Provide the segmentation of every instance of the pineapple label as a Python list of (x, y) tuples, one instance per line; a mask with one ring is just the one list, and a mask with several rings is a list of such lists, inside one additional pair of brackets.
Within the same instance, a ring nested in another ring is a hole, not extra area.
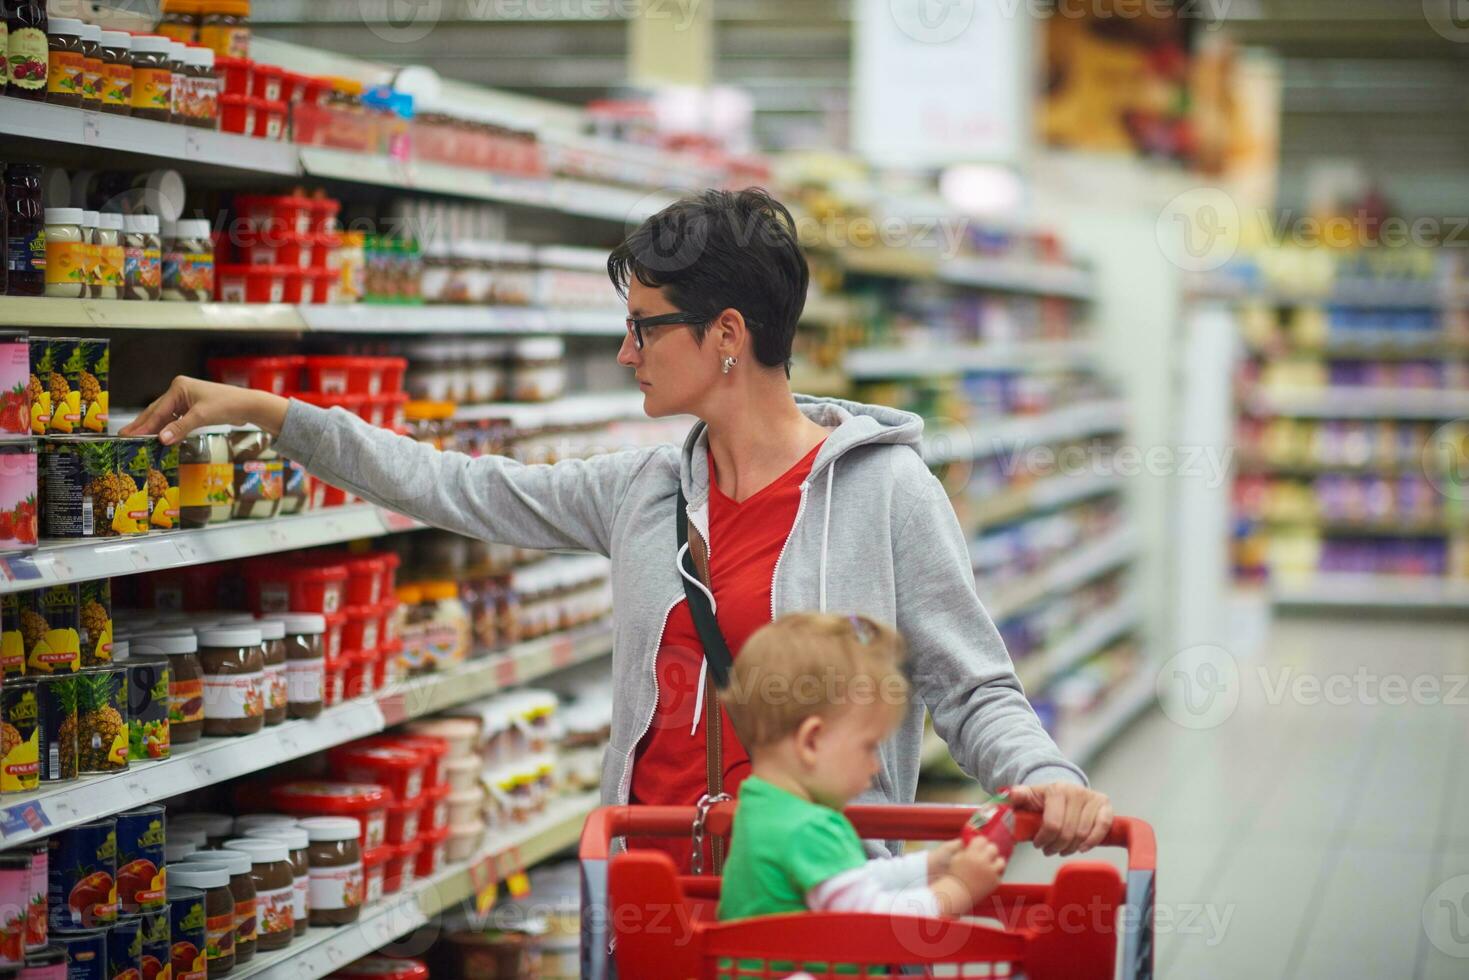
[(129, 756), (129, 733), (127, 719), (127, 686), (126, 669), (117, 667), (98, 667), (81, 672), (76, 679), (77, 696), (79, 769), (80, 773), (107, 773), (127, 769)]
[(0, 623), (5, 627), (0, 633), (0, 668), (6, 678), (25, 674), (26, 649), (23, 634), (20, 628), (21, 598), (19, 593), (6, 593), (0, 599)]
[(0, 794), (32, 791), (38, 788), (39, 766), (38, 706), (35, 684), (23, 681), (11, 681), (0, 692)]
[(41, 674), (72, 673), (80, 669), (80, 646), (77, 586), (61, 584), (27, 594), (29, 601), (23, 603), (20, 613), (20, 626), (27, 649), (27, 671)]
[(151, 510), (151, 526), (162, 531), (178, 528), (181, 502), (179, 479), (179, 448), (177, 444), (166, 446), (155, 440), (150, 445), (151, 468), (148, 477), (147, 485)]
[(82, 431), (101, 435), (107, 433), (110, 416), (109, 411), (110, 342), (106, 340), (87, 340), (77, 344), (81, 354), (80, 373), (76, 375), (76, 384), (81, 394), (82, 418)]
[(119, 439), (117, 446), (119, 472), (131, 480), (131, 486), (125, 480), (126, 495), (120, 502), (113, 515), (112, 528), (118, 535), (127, 536), (146, 534), (151, 526), (152, 511), (148, 482), (152, 471), (150, 445), (151, 439)]
[(52, 433), (73, 434), (79, 431), (83, 415), (83, 392), (79, 385), (72, 384), (72, 379), (80, 380), (85, 370), (85, 352), (83, 343), (75, 341), (55, 341), (52, 350), (53, 362), (60, 365), (53, 369), (52, 412), (50, 429)]
[(79, 627), (82, 667), (88, 667), (104, 665), (112, 663), (113, 626), (111, 592), (111, 582), (108, 578), (81, 583), (78, 587), (79, 613)]
[(53, 342), (48, 338), (31, 337), (29, 342), (30, 348), (30, 365), (29, 390), (31, 433), (38, 436), (47, 434), (53, 414), (52, 394), (53, 358)]

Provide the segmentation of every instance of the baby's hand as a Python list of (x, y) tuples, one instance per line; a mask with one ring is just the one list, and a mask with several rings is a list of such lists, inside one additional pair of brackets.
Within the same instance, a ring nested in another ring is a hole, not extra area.
[(949, 872), (950, 866), (953, 859), (964, 846), (960, 840), (952, 840), (928, 851), (928, 876), (930, 881)]
[(1006, 863), (994, 843), (983, 837), (975, 837), (952, 858), (948, 872), (960, 880), (971, 894), (973, 902), (977, 902), (992, 893), (1000, 882)]

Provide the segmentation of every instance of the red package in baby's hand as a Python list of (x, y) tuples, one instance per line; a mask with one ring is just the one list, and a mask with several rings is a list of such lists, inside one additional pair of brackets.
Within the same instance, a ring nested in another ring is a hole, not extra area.
[(1005, 801), (1009, 798), (1002, 793), (979, 806), (961, 831), (961, 842), (966, 846), (977, 837), (984, 837), (995, 845), (1001, 857), (1008, 861), (1015, 847), (1015, 822), (1014, 809)]

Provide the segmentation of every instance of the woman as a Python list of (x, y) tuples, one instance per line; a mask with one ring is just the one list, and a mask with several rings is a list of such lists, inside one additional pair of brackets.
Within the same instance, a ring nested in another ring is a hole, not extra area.
[[(706, 696), (704, 651), (685, 597), (677, 544), (678, 492), (686, 498), (690, 545), (709, 584), (719, 629), (731, 651), (781, 612), (811, 609), (864, 614), (896, 625), (908, 641), (916, 700), (899, 733), (882, 748), (882, 770), (867, 800), (908, 802), (915, 798), (925, 704), (957, 762), (989, 788), (1011, 785), (1016, 804), (1045, 814), (1036, 843), (1048, 853), (1068, 854), (1098, 845), (1112, 822), (1107, 797), (1086, 788), (1083, 773), (1061, 756), (1025, 699), (1000, 636), (976, 596), (967, 542), (943, 490), (918, 453), (923, 422), (909, 413), (837, 400), (793, 396), (787, 378), (793, 338), (807, 292), (808, 272), (788, 210), (760, 190), (712, 192), (672, 205), (643, 224), (609, 257), (609, 274), (628, 304), (627, 331), (617, 361), (634, 372), (649, 416), (693, 415), (699, 420), (683, 446), (633, 450), (541, 467), (442, 452), (367, 424), (342, 409), (325, 410), (265, 393), (180, 377), (123, 434), (159, 433), (165, 444), (209, 423), (254, 424), (277, 435), (280, 452), (334, 485), (452, 532), (537, 549), (582, 549), (610, 556), (615, 596), (614, 722), (601, 785), (606, 802), (692, 805), (712, 787), (732, 793), (749, 766), (727, 721), (714, 727), (719, 754), (705, 737), (718, 702)], [(688, 848), (672, 845), (676, 860), (686, 860)]]

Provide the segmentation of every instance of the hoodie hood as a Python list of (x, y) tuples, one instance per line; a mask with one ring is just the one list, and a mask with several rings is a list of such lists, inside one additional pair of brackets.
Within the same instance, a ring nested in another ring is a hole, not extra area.
[[(814, 482), (817, 477), (843, 455), (856, 447), (881, 444), (910, 446), (920, 456), (924, 422), (917, 414), (887, 407), (834, 398), (825, 398), (796, 394), (795, 401), (807, 418), (828, 429), (830, 433), (813, 463), (809, 482)], [(707, 501), (710, 475), (708, 465), (708, 426), (701, 421), (693, 426), (682, 447), (680, 477), (683, 491), (692, 512), (702, 512)]]

